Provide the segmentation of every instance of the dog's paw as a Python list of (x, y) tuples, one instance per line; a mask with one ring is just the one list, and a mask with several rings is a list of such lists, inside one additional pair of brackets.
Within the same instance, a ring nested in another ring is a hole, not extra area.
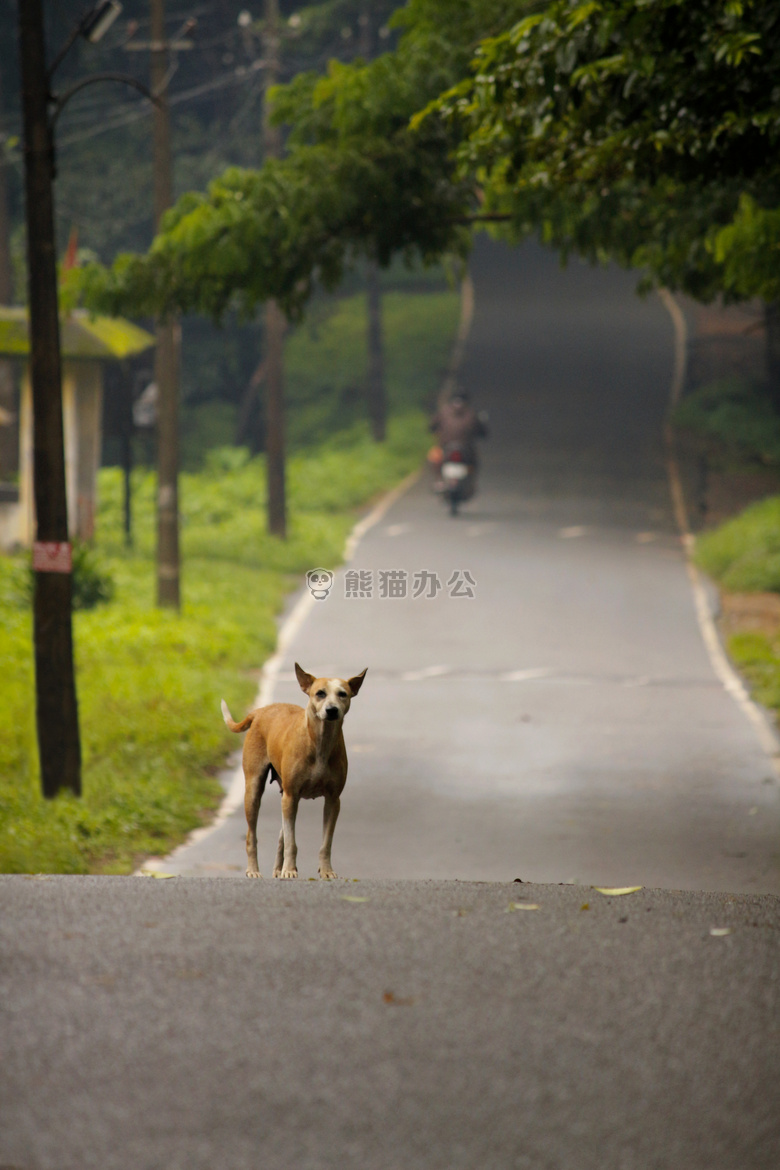
[(281, 879), (298, 879), (298, 873), (297, 868), (290, 868), (284, 867), (279, 875)]
[(246, 869), (246, 877), (251, 878), (257, 879), (262, 878), (262, 874), (256, 869)]
[(326, 869), (320, 868), (318, 872), (321, 880), (336, 880), (338, 876), (332, 869)]
[(274, 868), (272, 876), (275, 880), (281, 878), (282, 872), (281, 868), (277, 867), (278, 868)]

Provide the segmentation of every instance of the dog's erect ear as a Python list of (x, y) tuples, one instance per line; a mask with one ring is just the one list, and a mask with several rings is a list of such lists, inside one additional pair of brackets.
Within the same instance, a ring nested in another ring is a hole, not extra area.
[(307, 694), (315, 680), (314, 676), (311, 675), (304, 671), (296, 661), (295, 666), (295, 673), (300, 686), (303, 692)]
[(348, 684), (353, 696), (357, 694), (361, 687), (368, 669), (366, 667), (361, 673), (349, 679)]

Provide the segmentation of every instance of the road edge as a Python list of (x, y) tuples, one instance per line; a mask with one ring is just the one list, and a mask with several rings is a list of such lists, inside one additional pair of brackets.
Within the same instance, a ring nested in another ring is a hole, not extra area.
[[(780, 739), (770, 723), (768, 715), (751, 697), (745, 684), (729, 660), (714, 620), (701, 575), (693, 560), (695, 539), (690, 529), (688, 514), (674, 443), (673, 428), (668, 418), (663, 427), (667, 472), (675, 518), (682, 540), (687, 574), (692, 591), (696, 616), (702, 638), (715, 675), (755, 729), (762, 748), (768, 757), (776, 779), (780, 779)], [(670, 411), (675, 407), (682, 393), (686, 373), (688, 329), (684, 314), (672, 293), (667, 288), (660, 288), (658, 294), (671, 319), (674, 332), (674, 362), (669, 401)]]

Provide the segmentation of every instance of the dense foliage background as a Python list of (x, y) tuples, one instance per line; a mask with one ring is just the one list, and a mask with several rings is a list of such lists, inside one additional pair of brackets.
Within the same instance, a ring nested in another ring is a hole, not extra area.
[[(168, 36), (192, 46), (171, 56), (170, 93), (175, 195), (203, 188), (229, 166), (256, 167), (262, 164), (262, 127), (265, 74), (262, 52), (262, 0), (249, 5), (231, 0), (168, 0), (166, 12)], [(84, 90), (70, 101), (58, 120), (56, 203), (58, 247), (61, 256), (75, 231), (81, 263), (93, 258), (109, 265), (120, 251), (145, 252), (153, 239), (151, 137), (151, 106), (136, 91), (108, 82)], [(208, 447), (238, 440), (256, 451), (264, 447), (262, 400), (258, 395), (240, 420), (241, 404), (264, 349), (260, 319), (242, 322), (229, 313), (219, 329), (202, 318), (186, 318), (183, 323), (182, 434), (185, 466), (199, 466)], [(375, 51), (392, 46), (396, 37), (385, 24), (395, 4), (390, 0), (329, 0), (307, 7), (281, 0), (283, 31), (280, 53), (280, 80), (289, 80), (302, 70), (324, 69), (329, 59), (351, 60), (367, 44)], [(25, 300), (23, 193), (15, 0), (0, 0), (0, 147), (4, 173), (7, 223), (0, 212), (0, 269), (5, 241), (9, 245), (14, 302)], [(94, 46), (79, 38), (56, 73), (54, 88), (59, 94), (88, 74), (107, 70), (128, 73), (148, 84), (149, 53), (131, 46), (149, 41), (149, 0), (124, 0), (122, 15), (103, 40)], [(118, 459), (118, 391), (128, 383), (137, 396), (151, 377), (149, 355), (128, 369), (108, 371), (105, 456), (110, 463)], [(66, 39), (83, 6), (46, 3), (48, 50), (50, 60)], [(152, 456), (152, 442), (138, 442), (136, 455), (148, 462)], [(406, 284), (405, 274), (396, 272), (385, 277), (388, 288)], [(441, 289), (447, 286), (440, 271), (422, 286)], [(343, 425), (353, 423), (354, 410)]]

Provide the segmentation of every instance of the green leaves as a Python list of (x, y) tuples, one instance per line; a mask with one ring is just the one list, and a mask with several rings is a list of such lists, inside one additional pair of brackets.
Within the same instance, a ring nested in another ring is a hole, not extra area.
[[(108, 311), (168, 313), (195, 310), (219, 318), (231, 307), (246, 317), (271, 296), (293, 317), (300, 316), (316, 281), (332, 288), (356, 257), (368, 254), (385, 264), (395, 255), (425, 263), (448, 251), (464, 253), (470, 240), (463, 225), (477, 213), (509, 217), (513, 239), (535, 230), (565, 255), (574, 250), (599, 263), (606, 257), (647, 270), (649, 279), (706, 299), (725, 289), (731, 295), (777, 295), (777, 229), (772, 210), (780, 205), (780, 11), (773, 0), (599, 0), (555, 0), (544, 6), (532, 0), (410, 0), (394, 22), (404, 31), (398, 48), (369, 64), (332, 62), (323, 76), (305, 73), (273, 91), (274, 121), (290, 126), (288, 158), (268, 161), (259, 171), (228, 170), (202, 195), (188, 195), (166, 216), (163, 231), (146, 257), (119, 257), (109, 273), (93, 266), (75, 278), (88, 305)], [(739, 202), (751, 198), (762, 217)]]
[[(713, 246), (715, 234), (732, 223), (741, 195), (750, 194), (766, 209), (780, 203), (780, 169), (777, 162), (780, 131), (780, 11), (768, 0), (724, 4), (722, 0), (609, 0), (585, 4), (556, 0), (501, 34), (483, 41), (471, 67), (471, 79), (446, 92), (427, 108), (463, 131), (457, 152), (461, 176), (477, 175), (485, 194), (485, 209), (510, 213), (516, 235), (541, 226), (545, 238), (565, 253), (575, 249), (594, 261), (606, 254), (627, 265), (649, 267), (654, 279), (706, 298), (725, 287), (735, 296), (773, 288), (769, 270), (777, 272), (774, 224), (769, 210), (760, 225), (741, 210), (733, 230)], [(751, 283), (749, 269), (759, 247), (765, 247), (762, 278)], [(727, 250), (732, 268), (724, 277)]]

